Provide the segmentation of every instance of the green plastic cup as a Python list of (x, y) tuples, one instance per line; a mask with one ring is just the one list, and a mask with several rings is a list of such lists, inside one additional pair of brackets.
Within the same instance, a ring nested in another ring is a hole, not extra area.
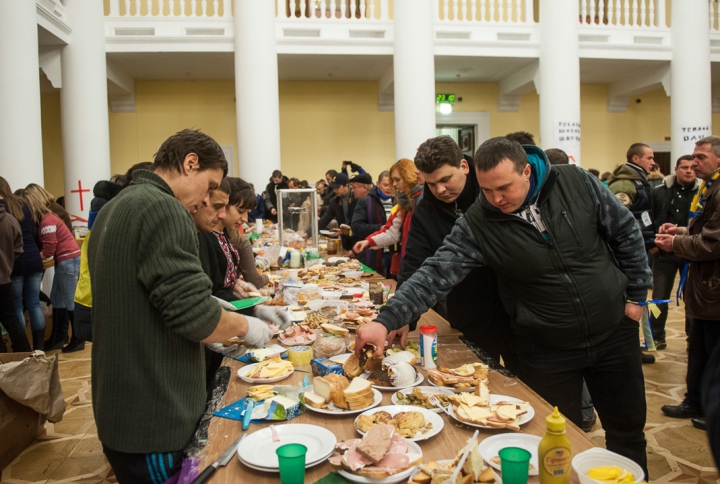
[(307, 451), (307, 447), (301, 444), (287, 444), (278, 448), (276, 451), (278, 458), (281, 484), (303, 484), (305, 472), (305, 459)]
[(524, 449), (515, 447), (508, 447), (499, 451), (499, 455), (501, 460), (501, 467), (503, 484), (525, 484), (528, 482), (529, 464), (531, 456), (530, 452)]

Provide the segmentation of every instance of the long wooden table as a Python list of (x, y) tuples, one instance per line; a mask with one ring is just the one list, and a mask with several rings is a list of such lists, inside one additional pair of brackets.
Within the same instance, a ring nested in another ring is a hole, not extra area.
[[(521, 427), (521, 432), (541, 436), (545, 434), (545, 419), (552, 411), (550, 405), (522, 382), (516, 379), (509, 379), (499, 372), (490, 372), (489, 385), (491, 393), (507, 395), (530, 402), (535, 411), (535, 418)], [(420, 324), (432, 324), (439, 328), (438, 360), (443, 366), (452, 367), (478, 361), (476, 356), (459, 338), (461, 333), (450, 327), (446, 321), (432, 310), (421, 317)], [(424, 455), (424, 461), (452, 458), (473, 434), (475, 428), (459, 423), (443, 413), (441, 417), (446, 421), (443, 429), (438, 435), (419, 443)], [(209, 427), (209, 444), (205, 447), (199, 468), (200, 472), (215, 460), (242, 434), (241, 422), (214, 416)], [(279, 483), (279, 474), (261, 472), (249, 468), (240, 463), (239, 459), (234, 457), (227, 466), (218, 470), (210, 482), (218, 484), (227, 484), (240, 482), (267, 483)], [(353, 425), (356, 415), (339, 416), (320, 414), (307, 410), (304, 414), (287, 422), (313, 424), (325, 427), (333, 432), (339, 442), (359, 436)], [(230, 367), (232, 371), (227, 391), (218, 409), (230, 404), (245, 396), (250, 384), (241, 380), (236, 374), (242, 363), (226, 358), (223, 364)], [(568, 421), (567, 434), (572, 444), (573, 455), (595, 446), (581, 430)], [(314, 482), (333, 471), (328, 461), (306, 470), (305, 482)], [(276, 384), (299, 384), (307, 373), (296, 372), (287, 379)], [(481, 429), (479, 437), (483, 439), (507, 431)], [(391, 398), (392, 392), (383, 392), (382, 405), (392, 405)], [(270, 425), (269, 422), (250, 426), (247, 432), (253, 432)], [(417, 341), (419, 335), (416, 330), (408, 339)], [(577, 483), (579, 478), (572, 472), (571, 481)], [(297, 367), (309, 371), (310, 365)], [(422, 385), (429, 385), (426, 378)], [(538, 482), (536, 477), (529, 482)], [(280, 425), (286, 422), (275, 422)]]

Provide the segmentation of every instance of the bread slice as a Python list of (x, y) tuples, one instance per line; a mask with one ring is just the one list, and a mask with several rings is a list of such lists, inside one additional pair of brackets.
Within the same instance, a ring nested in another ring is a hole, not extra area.
[(359, 394), (368, 393), (368, 391), (372, 394), (372, 386), (371, 382), (363, 378), (355, 378), (344, 391), (345, 397), (350, 398)]
[(344, 335), (349, 333), (349, 330), (332, 324), (327, 323), (325, 324), (321, 324), (321, 328), (326, 332), (332, 334)]
[(331, 395), (332, 401), (335, 406), (339, 408), (347, 409), (348, 407), (344, 397), (344, 391), (349, 385), (347, 378), (343, 376), (331, 373), (323, 377), (330, 382), (332, 390)]
[(350, 378), (354, 378), (362, 374), (363, 370), (358, 359), (353, 352), (347, 359), (343, 365), (343, 369), (346, 376)]
[(386, 426), (376, 425), (371, 427), (356, 447), (356, 451), (361, 455), (369, 460), (376, 465), (382, 460), (390, 448), (392, 440), (390, 432)]
[(324, 408), (326, 400), (321, 396), (313, 392), (304, 392), (304, 396), (306, 404), (316, 408)]
[(321, 397), (327, 402), (332, 400), (332, 383), (324, 377), (315, 377), (313, 380), (313, 388), (315, 393)]

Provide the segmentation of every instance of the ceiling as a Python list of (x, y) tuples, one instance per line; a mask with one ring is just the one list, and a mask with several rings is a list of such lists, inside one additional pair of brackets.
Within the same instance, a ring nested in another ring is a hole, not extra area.
[(589, 59), (584, 59), (580, 58), (580, 77), (582, 83), (593, 84), (607, 84), (630, 77), (642, 72), (668, 63), (668, 61), (640, 60)]

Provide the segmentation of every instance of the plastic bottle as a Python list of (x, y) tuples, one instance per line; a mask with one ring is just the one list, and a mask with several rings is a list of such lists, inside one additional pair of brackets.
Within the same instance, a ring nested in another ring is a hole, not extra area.
[(437, 367), (437, 332), (438, 330), (436, 326), (428, 325), (420, 326), (420, 346), (421, 364), (424, 369), (432, 369)]
[(572, 457), (572, 451), (571, 444), (566, 434), (566, 420), (559, 412), (557, 407), (555, 407), (553, 413), (546, 418), (546, 433), (539, 445), (538, 451), (539, 463), (539, 479), (541, 484), (568, 484), (570, 479), (570, 473)]

